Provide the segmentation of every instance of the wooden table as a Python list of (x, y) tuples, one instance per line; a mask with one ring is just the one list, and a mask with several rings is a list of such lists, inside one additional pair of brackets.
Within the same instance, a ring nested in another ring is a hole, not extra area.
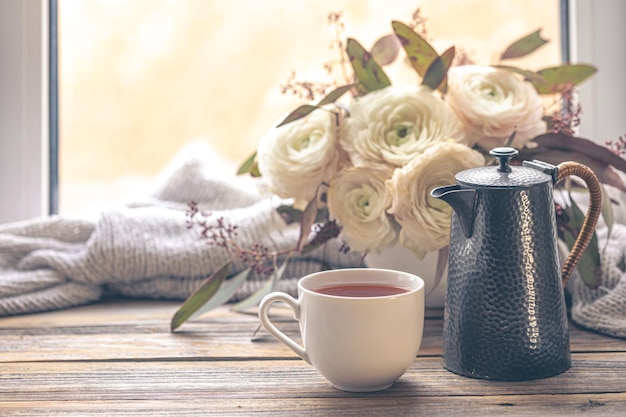
[[(293, 416), (308, 414), (341, 415), (507, 416), (511, 415), (534, 416), (581, 415), (626, 416), (626, 341), (602, 336), (570, 325), (574, 366), (570, 370), (556, 377), (528, 382), (493, 382), (459, 377), (441, 367), (442, 310), (428, 310), (421, 350), (412, 367), (389, 390), (367, 394), (345, 393), (333, 388), (313, 369), (263, 330), (252, 340), (258, 321), (255, 315), (237, 313), (221, 308), (183, 325), (177, 333), (169, 333), (169, 320), (180, 303), (145, 301), (111, 301), (62, 311), (0, 319), (0, 415), (148, 415), (242, 415), (257, 414)], [(286, 333), (294, 337), (298, 334), (297, 325), (285, 311), (277, 311), (277, 319)]]

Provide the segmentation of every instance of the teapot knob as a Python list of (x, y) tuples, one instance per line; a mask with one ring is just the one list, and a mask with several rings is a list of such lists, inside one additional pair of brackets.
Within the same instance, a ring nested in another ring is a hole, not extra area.
[(499, 163), (498, 172), (511, 172), (511, 168), (509, 165), (509, 161), (513, 158), (518, 155), (519, 152), (515, 149), (510, 147), (496, 147), (489, 151), (489, 154), (499, 159)]

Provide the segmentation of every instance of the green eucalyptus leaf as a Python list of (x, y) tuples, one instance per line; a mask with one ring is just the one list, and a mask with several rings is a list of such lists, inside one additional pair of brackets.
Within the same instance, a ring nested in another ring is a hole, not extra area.
[(455, 47), (452, 47), (447, 50), (441, 55), (441, 59), (445, 65), (446, 76), (442, 82), (439, 87), (442, 93), (447, 93), (447, 74), (449, 70), (452, 65), (455, 55)]
[(329, 217), (329, 213), (328, 208), (327, 206), (318, 206), (318, 210), (314, 221), (316, 223), (322, 223), (327, 221)]
[(375, 43), (371, 50), (371, 54), (378, 64), (382, 66), (389, 65), (395, 61), (399, 53), (401, 45), (395, 34), (389, 34), (378, 39)]
[(218, 291), (226, 277), (230, 268), (232, 261), (228, 261), (218, 270), (211, 275), (183, 304), (176, 312), (173, 317), (170, 324), (171, 333), (180, 326), (215, 295)]
[(300, 221), (300, 237), (296, 248), (298, 252), (301, 252), (306, 245), (312, 229), (313, 224), (322, 216), (326, 217), (327, 213), (326, 211), (327, 207), (326, 203), (328, 184), (322, 182), (317, 188), (315, 197), (309, 201), (302, 214)]
[(604, 184), (613, 186), (626, 193), (626, 185), (619, 175), (612, 167), (597, 159), (595, 159), (588, 154), (584, 153), (584, 150), (574, 151), (567, 151), (552, 149), (547, 149), (538, 154), (542, 161), (553, 165), (557, 165), (563, 162), (570, 161), (578, 162), (590, 168), (595, 174), (600, 182)]
[(366, 93), (387, 87), (391, 84), (390, 80), (382, 69), (372, 57), (370, 53), (365, 50), (355, 39), (349, 38), (347, 42), (346, 50), (357, 80), (358, 80), (360, 89), (362, 93)]
[(441, 57), (438, 56), (432, 63), (427, 70), (422, 80), (422, 84), (427, 86), (434, 90), (440, 87), (444, 93), (448, 86), (443, 82), (446, 81), (447, 73), (453, 61), (455, 53), (455, 48), (451, 47), (443, 53)]
[(502, 60), (523, 57), (533, 52), (548, 42), (548, 40), (542, 38), (540, 34), (541, 29), (525, 36), (509, 45), (499, 58)]
[(255, 306), (262, 300), (264, 296), (272, 292), (273, 282), (273, 274), (261, 288), (251, 295), (243, 300), (231, 306), (231, 310), (239, 312)]
[(419, 35), (415, 31), (405, 24), (398, 21), (392, 21), (392, 27), (395, 33), (406, 53), (409, 61), (418, 74), (423, 78), (431, 64), (437, 59), (438, 55), (434, 48), (424, 39)]
[[(537, 148), (541, 152), (535, 155), (543, 161), (555, 165), (567, 161), (576, 161), (592, 169), (600, 181), (604, 184), (613, 186), (626, 193), (626, 185), (619, 175), (613, 168), (626, 173), (626, 160), (615, 154), (604, 146), (595, 143), (588, 139), (572, 136), (562, 133), (546, 133), (536, 137), (533, 141), (538, 145)], [(526, 147), (520, 153), (520, 158), (526, 159), (530, 159)]]
[(332, 91), (321, 100), (318, 104), (318, 106), (322, 106), (328, 104), (334, 103), (337, 100), (344, 94), (352, 89), (356, 84), (351, 84), (338, 87)]
[(281, 205), (276, 209), (279, 214), (286, 224), (292, 224), (297, 222), (301, 222), (302, 214), (302, 210), (297, 209), (292, 206), (285, 205)]
[(520, 68), (512, 66), (498, 65), (493, 67), (509, 71), (514, 72), (523, 76), (525, 80), (537, 83), (541, 83), (545, 81), (541, 75), (529, 70), (520, 69)]
[[(598, 241), (595, 232), (588, 246), (576, 266), (584, 283), (591, 288), (596, 288), (600, 285), (601, 271), (600, 259)], [(584, 221), (585, 215), (570, 196), (570, 205), (564, 208), (568, 221), (566, 227), (562, 229), (560, 235), (562, 236), (568, 247), (571, 250), (573, 246)]]
[(315, 220), (318, 210), (318, 199), (316, 195), (312, 200), (308, 202), (302, 214), (300, 226), (300, 235), (297, 246), (297, 251), (302, 251), (306, 244), (310, 235), (312, 227), (315, 222)]
[[(282, 205), (277, 208), (277, 211), (286, 224), (299, 223), (302, 221), (302, 217), (303, 211), (287, 205)], [(327, 208), (318, 208), (318, 210), (314, 222), (318, 223), (326, 221), (328, 217), (328, 212)]]
[(278, 269), (274, 271), (263, 286), (249, 297), (233, 305), (231, 309), (239, 312), (258, 305), (264, 296), (277, 289), (278, 282), (283, 276), (291, 256), (289, 255)]
[(248, 174), (248, 173), (252, 175), (253, 176), (261, 176), (259, 175), (255, 175), (255, 171), (258, 172), (258, 167), (256, 162), (257, 152), (255, 151), (239, 168), (237, 172), (237, 175)]
[(319, 107), (314, 105), (305, 104), (300, 106), (293, 111), (284, 119), (276, 126), (279, 127), (300, 119), (306, 116)]
[(589, 139), (568, 135), (564, 133), (545, 133), (536, 137), (533, 141), (549, 149), (556, 149), (566, 151), (579, 152), (601, 162), (606, 165), (611, 165), (620, 170), (626, 173), (626, 160), (612, 152), (605, 146), (596, 143)]
[(252, 269), (247, 268), (232, 278), (226, 281), (224, 281), (219, 289), (210, 300), (199, 309), (193, 313), (189, 319), (192, 319), (201, 315), (215, 308), (224, 304), (230, 299), (246, 280)]
[(561, 92), (568, 83), (578, 85), (585, 80), (593, 75), (598, 70), (591, 65), (581, 64), (566, 64), (561, 66), (546, 68), (539, 71), (536, 73), (542, 77), (543, 81), (530, 80), (539, 94), (551, 94)]

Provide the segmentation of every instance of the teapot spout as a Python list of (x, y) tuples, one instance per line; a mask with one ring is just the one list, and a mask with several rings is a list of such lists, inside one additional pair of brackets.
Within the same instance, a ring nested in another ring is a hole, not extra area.
[(472, 236), (476, 202), (477, 198), (477, 192), (475, 189), (461, 188), (458, 184), (456, 185), (445, 186), (436, 188), (431, 191), (431, 196), (442, 200), (451, 206), (458, 218), (464, 234), (467, 239)]

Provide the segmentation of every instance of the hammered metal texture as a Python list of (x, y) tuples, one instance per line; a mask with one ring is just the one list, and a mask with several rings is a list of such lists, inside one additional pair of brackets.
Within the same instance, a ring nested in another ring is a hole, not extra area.
[(447, 294), (444, 317), (443, 346), (443, 365), (452, 372), (471, 377), (498, 380), (528, 380), (552, 376), (567, 370), (571, 364), (566, 310), (557, 257), (557, 243), (552, 188), (546, 184), (528, 188), (516, 189), (479, 189), (473, 233), (469, 239), (465, 237), (455, 213), (452, 220)]
[(551, 176), (544, 173), (536, 169), (526, 167), (516, 166), (511, 167), (511, 172), (499, 172), (496, 166), (486, 166), (488, 167), (477, 168), (461, 171), (454, 176), (458, 183), (474, 188), (479, 187), (526, 187), (541, 184), (550, 183), (552, 180)]

